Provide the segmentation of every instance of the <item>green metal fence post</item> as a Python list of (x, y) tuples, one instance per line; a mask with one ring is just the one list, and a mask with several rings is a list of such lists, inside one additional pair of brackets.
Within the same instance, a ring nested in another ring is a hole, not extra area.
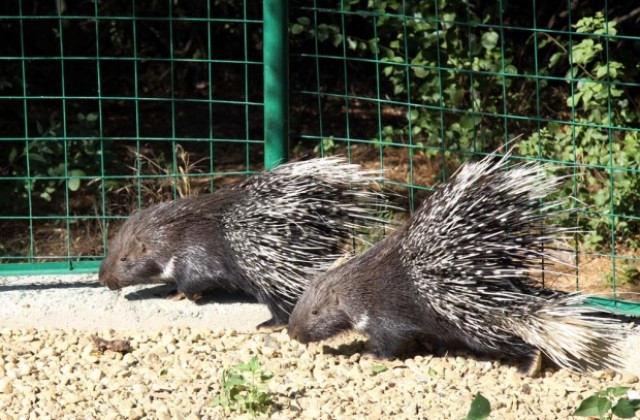
[(287, 160), (288, 156), (289, 125), (288, 120), (288, 9), (286, 1), (278, 0), (265, 0), (263, 4), (264, 52), (264, 157), (265, 169), (270, 169)]

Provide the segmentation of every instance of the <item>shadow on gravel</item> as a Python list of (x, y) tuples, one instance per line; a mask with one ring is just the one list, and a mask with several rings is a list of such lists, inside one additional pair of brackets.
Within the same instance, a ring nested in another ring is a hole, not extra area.
[[(518, 360), (493, 356), (488, 354), (476, 353), (469, 350), (459, 349), (436, 348), (426, 345), (417, 343), (412, 343), (397, 356), (390, 359), (383, 358), (379, 358), (371, 353), (371, 346), (367, 339), (355, 339), (347, 343), (343, 343), (336, 346), (326, 345), (322, 345), (322, 353), (327, 355), (336, 356), (351, 357), (356, 354), (364, 355), (375, 360), (391, 360), (396, 359), (404, 362), (417, 356), (439, 358), (449, 356), (461, 357), (479, 362), (494, 362), (499, 361), (502, 365), (513, 366), (517, 368), (522, 366)], [(552, 362), (543, 354), (543, 366), (546, 368), (553, 368)]]
[[(213, 303), (257, 303), (257, 300), (250, 296), (240, 293), (232, 293), (222, 290), (213, 290), (203, 294), (201, 298), (195, 302), (199, 305)], [(174, 285), (163, 284), (127, 293), (124, 297), (130, 301), (135, 301), (153, 299), (167, 299), (176, 294), (176, 289)]]
[(57, 283), (23, 284), (17, 284), (13, 285), (9, 284), (4, 284), (0, 285), (0, 293), (4, 292), (17, 291), (32, 291), (52, 289), (60, 289), (83, 288), (101, 288), (105, 287), (96, 282), (95, 283), (79, 282), (55, 282)]

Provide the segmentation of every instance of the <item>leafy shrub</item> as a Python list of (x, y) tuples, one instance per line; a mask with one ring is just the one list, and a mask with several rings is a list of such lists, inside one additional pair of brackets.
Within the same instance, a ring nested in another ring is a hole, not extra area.
[[(385, 144), (407, 143), (410, 137), (420, 153), (432, 156), (444, 153), (450, 165), (460, 164), (463, 152), (494, 150), (511, 136), (524, 133), (523, 139), (518, 141), (516, 151), (524, 156), (556, 160), (565, 166), (575, 166), (576, 180), (581, 187), (575, 191), (571, 179), (561, 189), (562, 196), (573, 196), (585, 205), (589, 217), (579, 217), (579, 223), (590, 232), (583, 239), (586, 248), (601, 248), (609, 244), (611, 235), (631, 248), (640, 247), (640, 241), (634, 237), (640, 230), (638, 221), (623, 216), (640, 213), (640, 131), (628, 128), (638, 126), (640, 113), (631, 92), (628, 73), (637, 74), (635, 61), (612, 46), (618, 41), (616, 20), (606, 20), (602, 12), (580, 18), (572, 27), (572, 37), (560, 31), (538, 31), (529, 35), (524, 31), (513, 31), (504, 36), (498, 30), (482, 24), (505, 24), (495, 16), (517, 20), (519, 13), (498, 10), (494, 2), (478, 2), (473, 6), (462, 0), (404, 2), (400, 0), (368, 1), (349, 0), (341, 6), (347, 12), (367, 10), (375, 13), (375, 33), (355, 29), (371, 24), (371, 15), (346, 14), (345, 34), (335, 22), (317, 22), (313, 26), (308, 18), (298, 18), (291, 29), (294, 36), (317, 35), (320, 42), (342, 48), (341, 43), (355, 55), (379, 60), (385, 96), (407, 108), (405, 126), (385, 125), (378, 134)], [(514, 20), (509, 26), (527, 28)], [(523, 6), (515, 3), (504, 6), (515, 8)]]
[(619, 418), (635, 418), (636, 412), (640, 410), (640, 400), (628, 398), (629, 387), (611, 387), (604, 390), (599, 391), (582, 401), (580, 405), (573, 414), (574, 416), (589, 417), (596, 417), (600, 419), (611, 419), (615, 416)]
[(110, 149), (108, 144), (103, 145), (95, 136), (98, 136), (97, 123), (98, 115), (94, 113), (84, 114), (78, 113), (75, 123), (68, 126), (66, 135), (75, 139), (63, 139), (63, 127), (62, 122), (51, 116), (46, 127), (38, 120), (37, 125), (38, 138), (29, 142), (20, 148), (12, 147), (9, 153), (8, 161), (12, 176), (19, 177), (30, 177), (29, 181), (24, 181), (21, 188), (16, 186), (13, 192), (16, 196), (26, 198), (28, 194), (48, 202), (57, 194), (64, 193), (65, 175), (69, 178), (66, 187), (71, 191), (77, 191), (85, 180), (87, 173), (100, 173), (100, 154)]
[[(624, 91), (618, 85), (624, 74), (624, 64), (612, 59), (607, 60), (603, 53), (616, 34), (616, 22), (606, 22), (602, 13), (598, 12), (595, 16), (581, 19), (574, 26), (576, 32), (595, 35), (568, 43), (545, 34), (546, 40), (539, 44), (538, 49), (552, 48), (556, 49), (547, 65), (548, 71), (556, 69), (565, 72), (565, 78), (572, 87), (565, 101), (567, 111), (578, 125), (551, 122), (518, 144), (518, 152), (528, 156), (539, 156), (576, 164), (576, 181), (585, 187), (577, 191), (576, 198), (588, 208), (590, 216), (583, 220), (590, 231), (584, 238), (584, 244), (588, 247), (606, 246), (605, 238), (610, 234), (612, 222), (616, 236), (624, 238), (631, 247), (637, 248), (640, 243), (631, 236), (640, 230), (639, 222), (611, 216), (611, 211), (617, 215), (631, 215), (640, 212), (640, 178), (637, 172), (627, 170), (640, 165), (640, 134), (637, 130), (613, 134), (607, 126), (636, 127), (640, 115), (637, 110), (630, 109), (629, 100), (624, 97)], [(573, 184), (569, 181), (563, 188), (562, 195), (574, 195)]]

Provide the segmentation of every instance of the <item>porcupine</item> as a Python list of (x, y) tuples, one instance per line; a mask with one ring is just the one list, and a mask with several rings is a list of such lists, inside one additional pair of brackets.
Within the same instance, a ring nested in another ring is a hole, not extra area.
[(541, 351), (561, 367), (577, 371), (585, 371), (606, 368), (628, 371), (625, 360), (630, 357), (620, 345), (630, 332), (623, 321), (584, 304), (584, 296), (542, 288), (535, 276), (540, 273), (542, 259), (559, 262), (558, 238), (577, 230), (546, 223), (554, 213), (562, 212), (559, 201), (543, 202), (557, 187), (562, 179), (547, 175), (545, 166), (529, 162), (508, 166), (506, 156), (498, 161), (491, 157), (461, 166), (448, 182), (439, 185), (405, 225), (364, 253), (312, 281), (291, 314), (288, 330), (291, 337), (303, 343), (323, 340), (343, 331), (354, 329), (367, 335), (374, 354), (380, 357), (395, 356), (411, 341), (426, 341), (438, 348), (466, 348), (478, 353), (519, 360), (522, 373), (534, 373), (539, 367)]
[(209, 193), (158, 204), (142, 210), (129, 217), (108, 245), (108, 252), (99, 270), (99, 282), (111, 289), (146, 283), (174, 283), (180, 293), (195, 301), (202, 292), (216, 288), (246, 292), (268, 307), (273, 318), (260, 326), (286, 324), (290, 311), (312, 277), (327, 270), (341, 254), (341, 246), (353, 236), (354, 228), (382, 226), (387, 223), (375, 213), (390, 204), (381, 193), (369, 188), (380, 178), (376, 171), (365, 170), (338, 157), (288, 163), (252, 177), (236, 186)]

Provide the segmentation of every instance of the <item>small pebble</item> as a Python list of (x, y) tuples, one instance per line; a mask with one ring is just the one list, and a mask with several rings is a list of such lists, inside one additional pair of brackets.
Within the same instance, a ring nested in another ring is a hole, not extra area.
[[(265, 415), (275, 419), (304, 418), (446, 418), (464, 418), (475, 395), (480, 392), (491, 402), (491, 418), (517, 419), (524, 418), (568, 418), (584, 399), (596, 392), (614, 386), (629, 386), (629, 396), (640, 395), (638, 376), (601, 372), (581, 375), (561, 370), (547, 369), (537, 378), (522, 377), (513, 366), (490, 360), (478, 360), (459, 352), (447, 357), (437, 357), (427, 354), (405, 359), (382, 360), (361, 354), (363, 337), (349, 334), (308, 347), (292, 341), (281, 331), (254, 334), (174, 328), (155, 332), (122, 334), (111, 330), (99, 332), (106, 339), (127, 337), (132, 342), (132, 351), (124, 354), (110, 352), (96, 353), (86, 332), (67, 330), (4, 330), (0, 337), (0, 418), (76, 418), (185, 419), (238, 417), (239, 413), (214, 405), (213, 400), (221, 394), (220, 375), (234, 365), (248, 362), (256, 354), (262, 367), (274, 375), (262, 387), (275, 402)], [(383, 365), (385, 370), (374, 374), (373, 369)]]

